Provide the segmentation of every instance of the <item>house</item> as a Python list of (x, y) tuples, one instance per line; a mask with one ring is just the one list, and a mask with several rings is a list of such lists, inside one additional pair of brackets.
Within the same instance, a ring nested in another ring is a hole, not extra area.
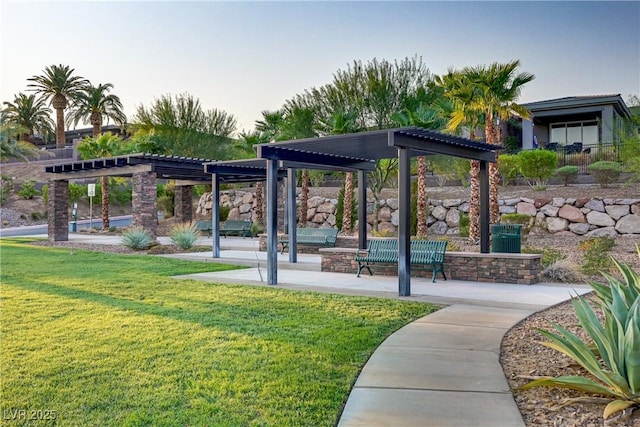
[(631, 118), (631, 112), (619, 94), (566, 97), (522, 104), (526, 108), (532, 113), (531, 120), (522, 120), (522, 149), (529, 149), (534, 148), (534, 135), (539, 147), (544, 147), (554, 150), (562, 150), (566, 152), (579, 152), (601, 146), (611, 146), (618, 141), (618, 136), (623, 129), (624, 121)]

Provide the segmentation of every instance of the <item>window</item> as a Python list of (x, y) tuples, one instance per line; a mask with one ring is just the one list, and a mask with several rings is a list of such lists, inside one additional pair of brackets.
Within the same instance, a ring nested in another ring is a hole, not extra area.
[(597, 121), (589, 121), (587, 122), (579, 122), (555, 123), (551, 125), (550, 138), (550, 142), (556, 142), (560, 145), (569, 145), (575, 142), (580, 142), (586, 145), (598, 144), (600, 140), (599, 135), (599, 127)]

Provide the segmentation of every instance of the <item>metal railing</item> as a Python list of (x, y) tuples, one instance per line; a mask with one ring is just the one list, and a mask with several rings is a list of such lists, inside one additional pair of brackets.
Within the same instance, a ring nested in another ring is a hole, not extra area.
[[(603, 160), (620, 162), (620, 148), (615, 144), (591, 144), (585, 145), (581, 143), (575, 143), (564, 146), (560, 145), (555, 148), (558, 158), (558, 167), (570, 165), (579, 167), (580, 173), (583, 174), (589, 173), (587, 168), (590, 164)], [(548, 149), (553, 147), (546, 147)]]

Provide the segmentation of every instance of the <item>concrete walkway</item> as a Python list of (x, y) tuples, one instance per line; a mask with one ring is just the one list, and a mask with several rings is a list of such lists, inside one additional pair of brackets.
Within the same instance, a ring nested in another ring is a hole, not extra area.
[[(299, 264), (289, 264), (287, 254), (278, 256), (278, 287), (299, 290), (361, 295), (429, 302), (446, 305), (443, 309), (409, 324), (387, 338), (375, 351), (362, 370), (349, 396), (338, 424), (342, 427), (361, 426), (457, 426), (492, 427), (525, 426), (514, 400), (499, 362), (501, 338), (512, 326), (533, 313), (566, 300), (576, 293), (583, 294), (591, 291), (588, 286), (544, 283), (532, 285), (495, 284), (449, 280), (411, 279), (412, 297), (397, 297), (398, 277), (372, 276), (321, 272), (319, 256), (298, 255)], [(185, 275), (177, 278), (236, 284), (266, 285), (266, 253), (257, 251), (257, 241), (253, 239), (221, 239), (221, 259), (213, 259), (210, 252), (167, 255), (171, 257), (211, 262), (241, 263), (251, 268), (220, 272)], [(80, 235), (70, 235), (71, 240), (86, 240), (95, 243), (114, 244), (113, 237), (96, 239)]]

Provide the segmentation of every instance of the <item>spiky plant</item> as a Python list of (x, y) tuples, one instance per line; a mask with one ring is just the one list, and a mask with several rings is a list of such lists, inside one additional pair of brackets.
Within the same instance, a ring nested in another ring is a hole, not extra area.
[(172, 227), (170, 234), (170, 238), (173, 244), (184, 250), (192, 248), (195, 243), (199, 238), (197, 229), (195, 223), (182, 223), (176, 225)]
[(142, 228), (134, 228), (124, 232), (121, 239), (123, 245), (131, 249), (136, 250), (145, 250), (152, 246), (154, 240), (150, 233), (146, 230)]
[[(604, 315), (604, 324), (601, 323), (594, 309), (581, 297), (574, 298), (573, 303), (580, 325), (589, 337), (592, 343), (586, 343), (569, 331), (557, 324), (552, 325), (558, 333), (539, 330), (550, 342), (541, 343), (566, 355), (575, 361), (588, 371), (591, 377), (579, 376), (543, 377), (530, 382), (521, 388), (526, 389), (539, 386), (546, 386), (567, 388), (590, 394), (600, 395), (610, 400), (602, 413), (605, 419), (618, 412), (633, 407), (640, 407), (640, 275), (629, 266), (614, 259), (613, 262), (622, 274), (624, 282), (607, 275), (608, 285), (591, 283), (598, 298), (597, 304)], [(586, 397), (571, 400), (587, 400)], [(640, 247), (636, 248), (640, 257)]]

